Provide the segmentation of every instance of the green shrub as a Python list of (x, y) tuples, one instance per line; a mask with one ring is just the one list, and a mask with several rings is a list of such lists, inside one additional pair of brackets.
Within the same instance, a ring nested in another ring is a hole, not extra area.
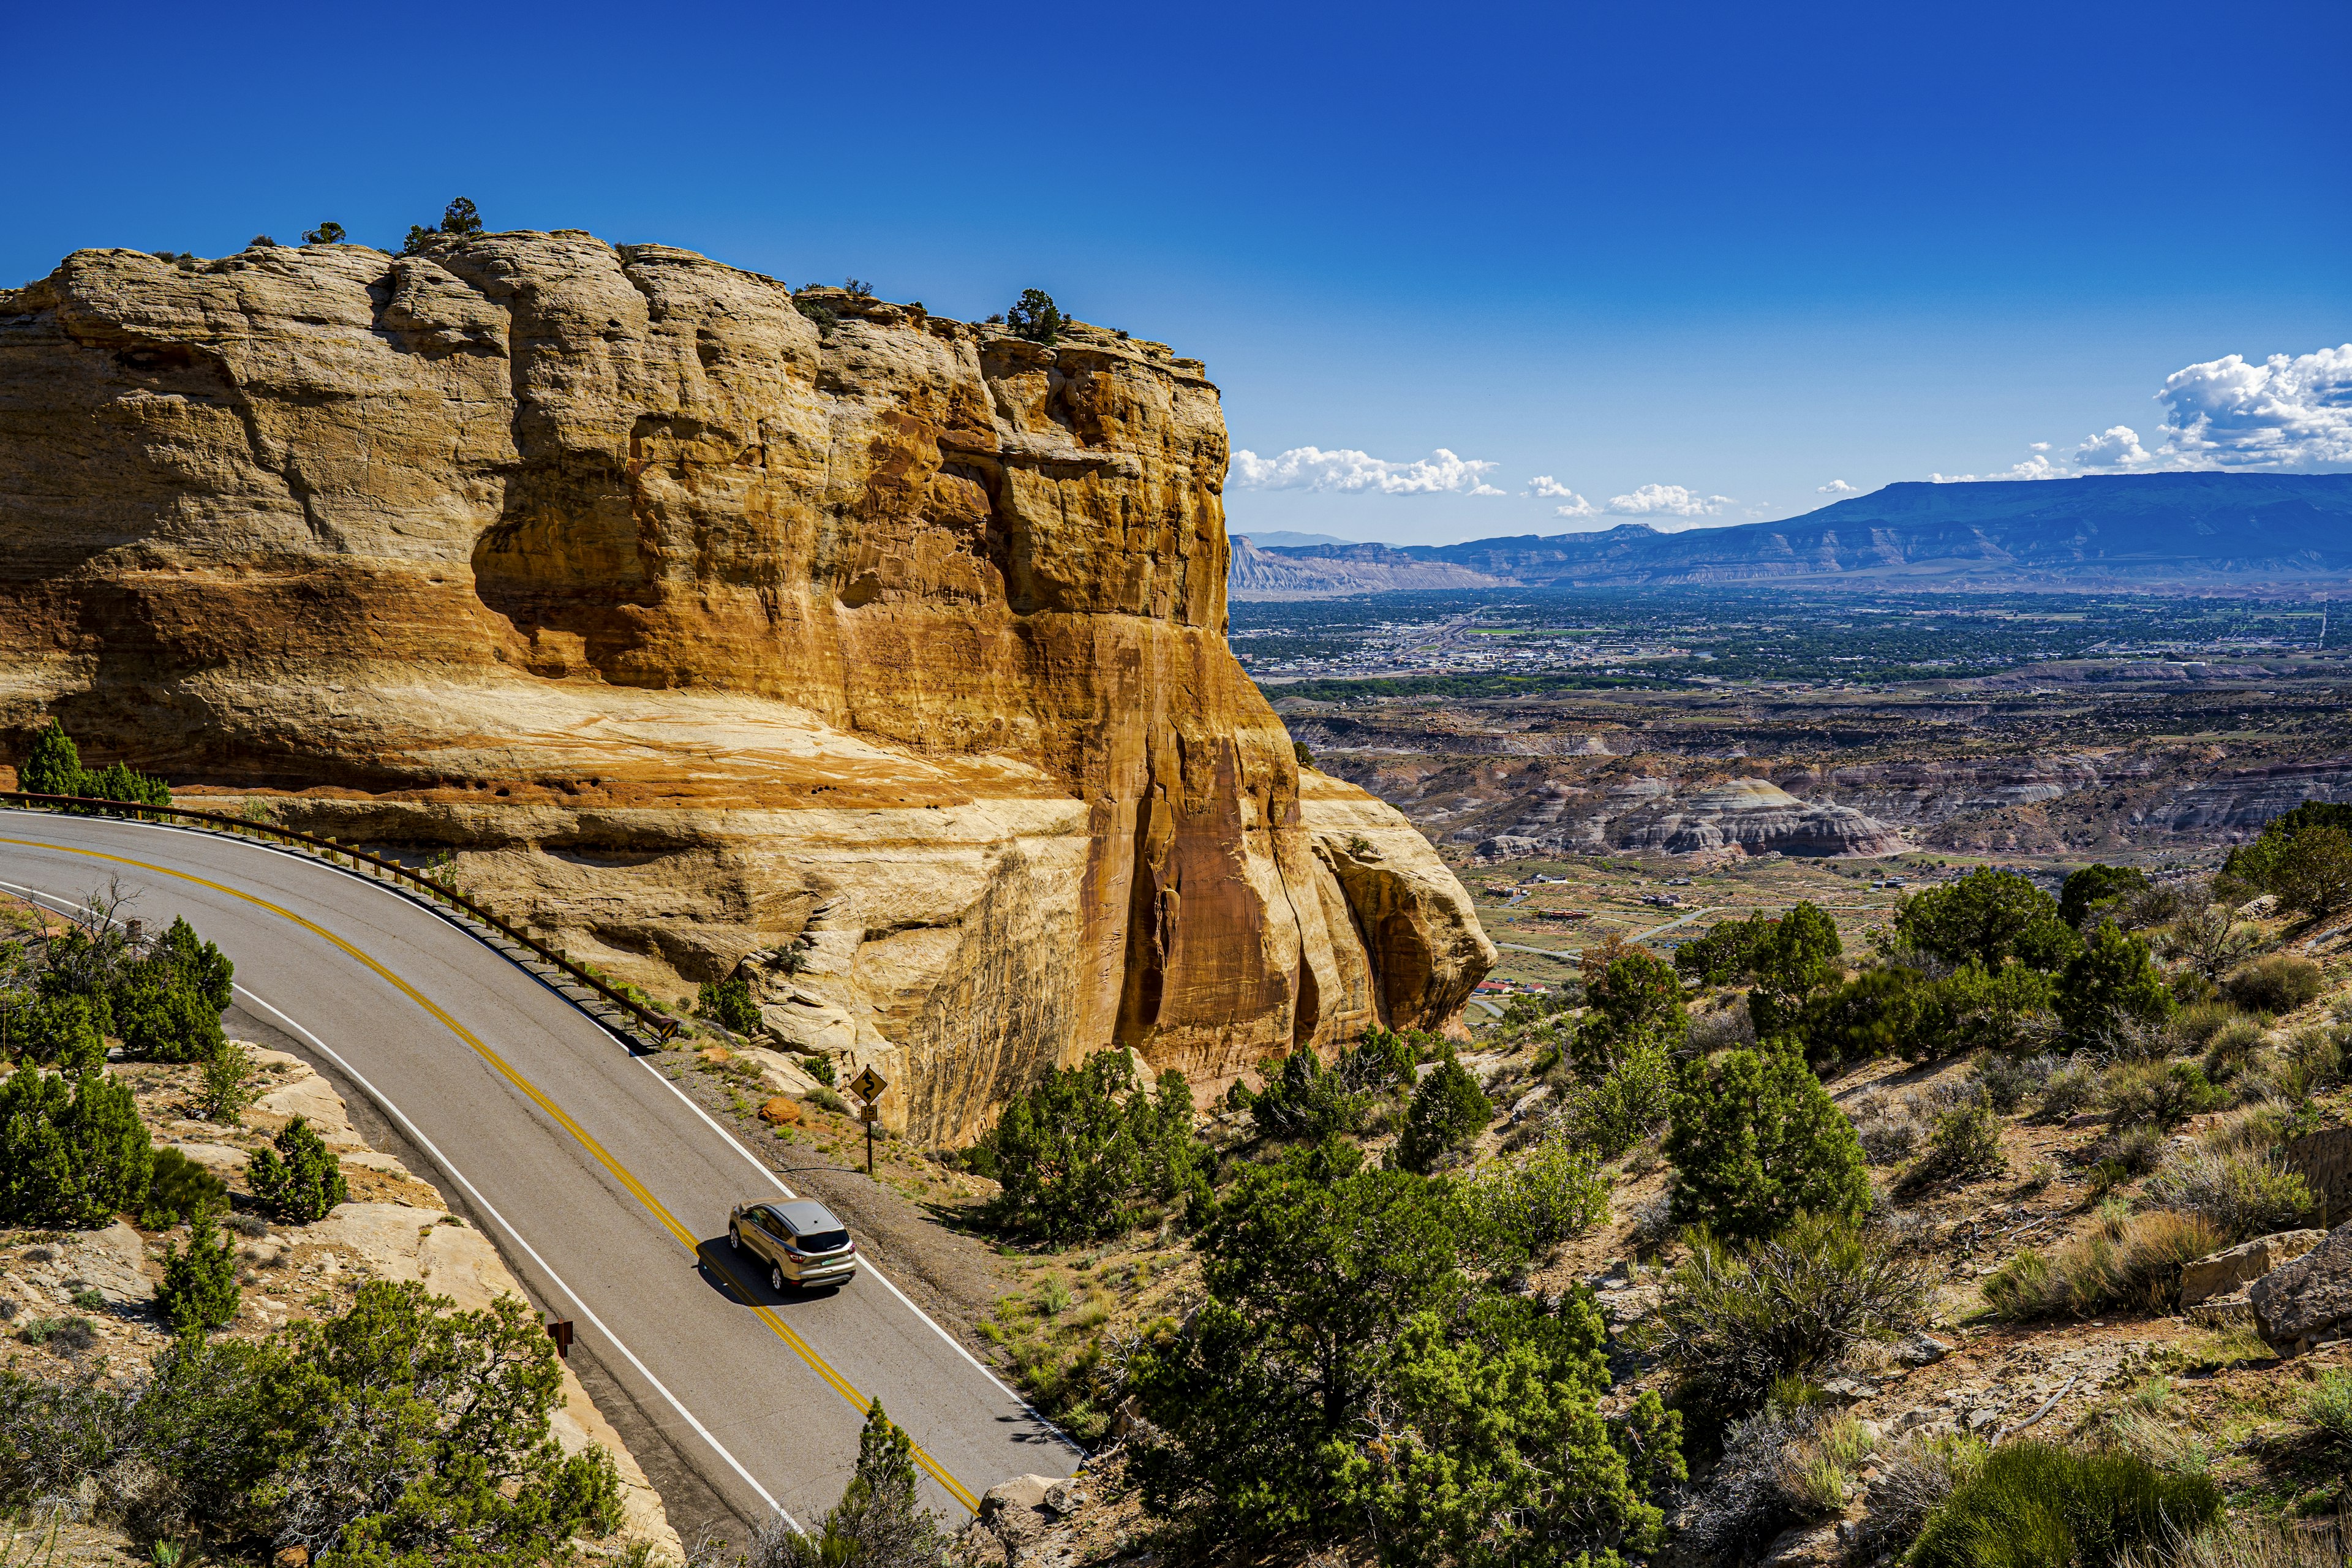
[(2205, 1148), (2176, 1156), (2151, 1180), (2147, 1199), (2160, 1207), (2205, 1218), (2231, 1244), (2301, 1226), (2315, 1215), (2316, 1204), (2304, 1176), (2264, 1150), (2216, 1151)]
[(1667, 1121), (1674, 1093), (1674, 1070), (1664, 1047), (1646, 1043), (1622, 1051), (1614, 1065), (1596, 1082), (1580, 1084), (1566, 1090), (1561, 1097), (1561, 1123), (1572, 1137), (1592, 1149), (1604, 1160), (1613, 1159), (1655, 1134)]
[(1564, 1133), (1554, 1133), (1515, 1158), (1489, 1162), (1464, 1183), (1464, 1198), (1478, 1231), (1498, 1259), (1540, 1261), (1565, 1241), (1607, 1220), (1611, 1184), (1592, 1152)]
[(878, 1397), (869, 1406), (855, 1468), (840, 1501), (805, 1533), (779, 1514), (753, 1531), (746, 1568), (917, 1568), (951, 1560), (950, 1544), (937, 1518), (919, 1499), (917, 1468), (909, 1436), (888, 1420)]
[(2137, 1547), (2158, 1545), (2209, 1525), (2221, 1516), (2220, 1489), (2207, 1478), (2168, 1476), (2144, 1460), (2122, 1455), (2084, 1454), (2026, 1439), (2000, 1447), (1930, 1515), (1906, 1563), (1912, 1568), (2111, 1568), (2121, 1554)]
[(1613, 942), (1587, 951), (1583, 978), (1588, 1011), (1572, 1041), (1572, 1057), (1580, 1071), (1593, 1079), (1605, 1075), (1621, 1058), (1637, 1050), (1678, 1047), (1688, 1033), (1688, 1016), (1674, 969), (1652, 953)]
[(337, 1157), (303, 1118), (298, 1116), (275, 1136), (272, 1147), (255, 1151), (247, 1163), (247, 1183), (254, 1195), (285, 1223), (306, 1226), (326, 1216), (335, 1206), (348, 1201), (348, 1189)]
[(232, 1248), (217, 1221), (218, 1211), (208, 1205), (193, 1215), (187, 1247), (168, 1245), (163, 1261), (163, 1281), (156, 1294), (157, 1306), (176, 1331), (185, 1333), (225, 1327), (236, 1318), (240, 1301), (236, 1262)]
[(1748, 965), (1756, 981), (1747, 1001), (1759, 1036), (1771, 1036), (1795, 1030), (1808, 1000), (1842, 979), (1842, 943), (1832, 918), (1810, 902), (1798, 902), (1751, 945)]
[(2217, 1082), (2233, 1077), (2250, 1064), (2263, 1044), (2263, 1031), (2253, 1018), (2237, 1014), (2208, 1037), (2202, 1065), (2209, 1077)]
[(1039, 344), (1051, 345), (1057, 341), (1066, 322), (1050, 295), (1040, 289), (1027, 288), (1005, 314), (1005, 322), (1013, 335)]
[(222, 1047), (203, 1061), (194, 1103), (205, 1119), (218, 1124), (236, 1125), (258, 1097), (260, 1068), (250, 1049), (241, 1041), (225, 1041)]
[(184, 1223), (192, 1223), (203, 1213), (226, 1209), (229, 1201), (227, 1185), (217, 1176), (174, 1148), (156, 1150), (152, 1163), (150, 1180), (142, 1213), (142, 1224), (151, 1229), (163, 1229)]
[(2271, 885), (2284, 907), (2315, 917), (2328, 917), (2352, 905), (2352, 836), (2341, 826), (2320, 826), (2298, 834), (2286, 847), (2271, 877)]
[(2252, 1021), (2243, 1017), (2231, 1004), (2217, 999), (2199, 1002), (2183, 1006), (2173, 1021), (2173, 1030), (2183, 1044), (2191, 1048), (2205, 1048), (2227, 1029), (2239, 1026), (2252, 1032), (2252, 1038), (2258, 1039), (2261, 1030)]
[(1906, 1175), (1906, 1185), (1916, 1188), (1937, 1181), (1962, 1181), (2000, 1173), (2007, 1168), (2000, 1145), (2000, 1123), (1988, 1104), (1976, 1100), (1942, 1114), (1921, 1158)]
[(1751, 975), (1751, 957), (1758, 944), (1771, 931), (1772, 921), (1759, 911), (1746, 918), (1718, 921), (1697, 937), (1682, 944), (1674, 953), (1674, 968), (1696, 985), (1726, 986), (1739, 983)]
[(2163, 1312), (2178, 1304), (2180, 1268), (2229, 1245), (2221, 1230), (2200, 1216), (2159, 1210), (2135, 1215), (2105, 1216), (2087, 1232), (2047, 1252), (2021, 1252), (1986, 1279), (1980, 1288), (1984, 1299), (2001, 1316), (2020, 1320), (2065, 1314), (2084, 1317), (2116, 1309)]
[(2054, 1121), (2065, 1121), (2097, 1100), (2103, 1083), (2098, 1069), (2079, 1056), (2054, 1068), (2042, 1084), (2036, 1113), (2043, 1120)]
[(0, 1086), (0, 1223), (82, 1227), (102, 1226), (121, 1211), (135, 1211), (145, 1198), (153, 1153), (130, 1087), (98, 1070), (49, 1077), (30, 1064), (22, 1066)]
[[(1171, 1325), (1135, 1352), (1128, 1382), (1158, 1435), (1135, 1446), (1128, 1472), (1149, 1513), (1186, 1518), (1203, 1540), (1311, 1546), (1362, 1539), (1418, 1541), (1432, 1561), (1572, 1560), (1579, 1552), (1650, 1551), (1662, 1542), (1664, 1515), (1651, 1498), (1682, 1479), (1678, 1419), (1649, 1394), (1617, 1421), (1601, 1416), (1606, 1331), (1586, 1292), (1572, 1292), (1558, 1304), (1475, 1289), (1461, 1268), (1465, 1224), (1450, 1185), (1391, 1169), (1367, 1169), (1355, 1148), (1337, 1140), (1244, 1171), (1196, 1238), (1205, 1298), (1181, 1330)], [(1361, 1434), (1376, 1422), (1385, 1439), (1367, 1446)]]
[(1890, 1341), (1917, 1327), (1929, 1301), (1929, 1281), (1886, 1235), (1837, 1216), (1797, 1215), (1774, 1237), (1740, 1251), (1701, 1231), (1692, 1233), (1690, 1256), (1668, 1277), (1649, 1345), (1667, 1360), (1688, 1395), (1722, 1417), (1760, 1408), (1777, 1382), (1790, 1375), (1811, 1377), (1836, 1361), (1858, 1340)]
[(1319, 1142), (1333, 1131), (1360, 1132), (1373, 1105), (1396, 1088), (1410, 1081), (1420, 1054), (1402, 1036), (1375, 1028), (1327, 1068), (1311, 1047), (1294, 1050), (1269, 1077), (1265, 1089), (1254, 1095), (1237, 1081), (1229, 1092), (1228, 1102), (1250, 1112), (1260, 1135)]
[(1980, 868), (1951, 883), (1905, 896), (1897, 905), (1896, 932), (1913, 945), (1956, 965), (1974, 963), (1989, 972), (1997, 972), (2011, 959), (2041, 971), (2057, 971), (2081, 947), (2081, 941), (2060, 915), (2058, 904), (2021, 874)]
[(2315, 1384), (2305, 1390), (2300, 1414), (2313, 1430), (2322, 1449), (2344, 1463), (2352, 1466), (2352, 1373), (2338, 1369), (2323, 1372)]
[(322, 222), (314, 229), (304, 232), (303, 238), (307, 245), (320, 246), (339, 244), (344, 240), (347, 232), (343, 226), (331, 220)]
[(54, 719), (37, 737), (30, 752), (18, 772), (18, 788), (24, 792), (168, 806), (171, 803), (169, 789), (161, 780), (142, 774), (120, 763), (94, 771), (83, 767), (78, 749), (58, 721)]
[(1767, 1237), (1801, 1212), (1858, 1215), (1870, 1202), (1864, 1159), (1853, 1127), (1804, 1062), (1794, 1042), (1784, 1038), (1723, 1054), (1711, 1062), (1688, 1059), (1680, 1065), (1664, 1152), (1676, 1168), (1671, 1211), (1677, 1224), (1703, 1225), (1727, 1241), (1746, 1241)]
[(83, 772), (76, 745), (58, 721), (53, 718), (46, 728), (37, 734), (30, 752), (18, 768), (18, 788), (25, 793), (55, 795), (79, 795)]
[(26, 996), (0, 1012), (0, 1041), (25, 1059), (71, 1072), (103, 1067), (106, 1047), (100, 1013), (89, 996), (79, 995)]
[(1883, 966), (1865, 970), (1855, 978), (1811, 1000), (1800, 1027), (1808, 1059), (1821, 1065), (1867, 1060), (1897, 1053), (1915, 1059), (1940, 1055), (1941, 1040), (1926, 1037), (1920, 1024), (1929, 982), (1917, 971), (1901, 966)]
[(698, 1001), (698, 1012), (737, 1035), (756, 1037), (761, 1028), (761, 1017), (747, 979), (732, 978), (700, 984)]
[(1923, 989), (1914, 1038), (1904, 1053), (1916, 1059), (1938, 1059), (1980, 1047), (2005, 1052), (2046, 1031), (2033, 1027), (2053, 1010), (2055, 991), (2048, 974), (2018, 962), (1990, 970), (1971, 962)]
[(2058, 917), (2071, 927), (2080, 930), (2087, 923), (2116, 913), (2136, 895), (2145, 892), (2150, 885), (2145, 873), (2136, 868), (2094, 863), (2071, 873), (2063, 884), (2058, 902)]
[(2184, 1061), (2170, 1062), (2121, 1062), (2108, 1068), (2101, 1087), (2101, 1097), (2112, 1125), (2120, 1129), (2143, 1123), (2166, 1130), (2176, 1127), (2190, 1117), (2218, 1108), (2223, 1101), (2198, 1065)]
[(1054, 1070), (1025, 1095), (1012, 1101), (972, 1151), (972, 1167), (997, 1179), (1001, 1189), (983, 1212), (983, 1223), (1003, 1234), (1027, 1237), (1052, 1246), (1117, 1236), (1139, 1222), (1150, 1205), (1172, 1204), (1204, 1185), (1204, 1151), (1193, 1137), (1191, 1090), (1180, 1072), (1162, 1073), (1154, 1095), (1137, 1081), (1130, 1054), (1106, 1049), (1074, 1068)]
[(2153, 1025), (2167, 1021), (2178, 1006), (2143, 940), (2126, 934), (2111, 921), (2100, 925), (2065, 965), (2057, 984), (2056, 1010), (2061, 1023), (2076, 1040), (2088, 1043), (2105, 1040), (2130, 1024)]
[(191, 987), (168, 976), (149, 973), (140, 975), (112, 998), (112, 1015), (126, 1052), (135, 1058), (177, 1063), (205, 1060), (220, 1050), (225, 1043), (220, 1009)]
[(1396, 1148), (1397, 1161), (1403, 1169), (1426, 1173), (1441, 1157), (1467, 1146), (1492, 1121), (1495, 1109), (1475, 1079), (1449, 1048), (1432, 1070), (1423, 1076), (1414, 1091)]
[(1969, 1089), (1988, 1102), (1994, 1110), (2005, 1115), (2017, 1112), (2028, 1096), (2038, 1093), (2058, 1065), (2053, 1058), (2016, 1058), (1990, 1052), (1977, 1063), (1968, 1079)]
[(2238, 1007), (2278, 1016), (2295, 1011), (2316, 998), (2323, 986), (2322, 972), (2316, 963), (2285, 954), (2274, 952), (2233, 971), (2223, 982), (2224, 992)]

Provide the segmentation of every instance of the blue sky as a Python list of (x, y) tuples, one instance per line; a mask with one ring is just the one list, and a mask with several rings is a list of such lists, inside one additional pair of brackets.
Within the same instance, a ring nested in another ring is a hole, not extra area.
[(464, 193), (496, 227), (586, 227), (610, 239), (672, 242), (797, 282), (854, 275), (945, 314), (982, 317), (1039, 285), (1074, 313), (1198, 354), (1222, 386), (1240, 463), (1227, 498), (1232, 526), (1416, 542), (1612, 525), (1633, 516), (1671, 527), (1788, 515), (1896, 479), (2200, 464), (2352, 467), (2351, 350), (2352, 238), (2352, 8), (2338, 0), (2278, 0), (2242, 9), (2205, 5), (1108, 7), (502, 6), (460, 11), (152, 5), (19, 11), (0, 127), (12, 156), (0, 282), (30, 280), (82, 245), (227, 253), (261, 230), (289, 240), (323, 216), (384, 246)]

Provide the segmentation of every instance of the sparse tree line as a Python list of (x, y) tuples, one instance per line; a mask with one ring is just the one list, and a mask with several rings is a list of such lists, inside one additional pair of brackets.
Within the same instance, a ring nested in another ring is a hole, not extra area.
[[(1496, 1033), (1534, 1058), (1495, 1158), (1471, 1159), (1512, 1079), (1480, 1081), (1444, 1040), (1373, 1031), (1330, 1059), (1296, 1049), (1227, 1093), (1223, 1130), (1199, 1128), (1181, 1079), (1144, 1085), (1122, 1052), (1056, 1074), (1007, 1110), (971, 1160), (1002, 1185), (978, 1218), (1002, 1235), (1051, 1247), (1083, 1245), (1156, 1222), (1199, 1258), (1202, 1297), (1188, 1315), (1055, 1373), (1063, 1408), (1083, 1422), (1122, 1398), (1142, 1417), (1128, 1469), (1147, 1507), (1202, 1551), (1348, 1546), (1396, 1564), (1618, 1563), (1664, 1548), (1732, 1561), (1790, 1523), (1838, 1511), (1871, 1468), (1866, 1542), (1922, 1564), (1980, 1564), (1994, 1542), (2040, 1542), (2016, 1563), (2114, 1563), (2220, 1520), (2220, 1489), (2126, 1451), (1947, 1437), (1881, 1441), (1825, 1405), (1818, 1385), (1866, 1345), (1882, 1358), (1927, 1321), (1934, 1271), (1900, 1207), (2002, 1171), (2001, 1118), (2105, 1109), (2112, 1127), (2087, 1174), (2095, 1195), (2147, 1176), (2138, 1210), (2109, 1205), (2088, 1241), (2022, 1257), (1983, 1286), (1988, 1307), (2008, 1316), (2163, 1310), (2185, 1261), (2311, 1216), (2312, 1194), (2275, 1157), (2316, 1089), (2342, 1078), (2342, 1030), (2263, 1031), (2317, 994), (2316, 966), (2271, 952), (2233, 904), (2258, 889), (2320, 915), (2336, 809), (2304, 808), (2210, 885), (2154, 883), (2131, 868), (2087, 867), (2054, 899), (2018, 874), (1985, 870), (1908, 896), (1857, 964), (1825, 911), (1808, 905), (1720, 924), (1666, 960), (1612, 942), (1586, 951), (1580, 980), (1558, 998), (1516, 998)], [(1604, 1221), (1615, 1163), (1671, 1167), (1666, 1199), (1636, 1217), (1643, 1246), (1677, 1248), (1654, 1315), (1614, 1341), (1667, 1372), (1666, 1393), (1612, 1397), (1611, 1338), (1588, 1291), (1530, 1297), (1517, 1284), (1561, 1242)], [(1822, 1080), (1885, 1056), (1921, 1064), (1973, 1057), (1962, 1088), (1914, 1104), (1866, 1095), (1849, 1117)], [(2231, 1103), (2247, 1107), (2219, 1143), (2183, 1157), (2164, 1140), (2187, 1116)]]

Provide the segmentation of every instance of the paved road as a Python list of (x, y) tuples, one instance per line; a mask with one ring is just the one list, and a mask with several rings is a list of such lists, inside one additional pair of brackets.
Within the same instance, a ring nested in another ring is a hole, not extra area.
[(853, 1466), (866, 1398), (876, 1394), (926, 1454), (925, 1500), (954, 1521), (992, 1484), (1016, 1473), (1071, 1474), (1079, 1456), (887, 1282), (887, 1257), (835, 1293), (781, 1299), (730, 1257), (724, 1231), (730, 1205), (784, 1184), (654, 1070), (535, 978), (448, 921), (387, 889), (318, 862), (234, 838), (155, 826), (0, 809), (0, 887), (69, 906), (112, 876), (139, 895), (133, 913), (154, 924), (181, 913), (234, 960), (239, 1004), (324, 1054), (425, 1152), (443, 1191), (468, 1194), (524, 1285), (549, 1311), (575, 1320), (580, 1339), (698, 1478), (740, 1518), (755, 1521), (780, 1508), (803, 1523), (836, 1500)]

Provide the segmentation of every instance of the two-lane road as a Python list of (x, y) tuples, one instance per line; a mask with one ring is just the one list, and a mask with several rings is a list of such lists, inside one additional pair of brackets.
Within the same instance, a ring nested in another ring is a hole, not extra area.
[(728, 1253), (725, 1226), (732, 1203), (790, 1189), (642, 1058), (497, 951), (392, 890), (315, 861), (225, 837), (143, 824), (0, 809), (0, 889), (68, 909), (113, 877), (139, 895), (134, 913), (153, 925), (183, 914), (235, 962), (238, 1002), (325, 1056), (425, 1152), (443, 1190), (469, 1198), (527, 1288), (551, 1310), (576, 1321), (580, 1340), (712, 1492), (747, 1521), (780, 1509), (803, 1523), (838, 1499), (855, 1459), (865, 1400), (877, 1394), (926, 1457), (925, 1500), (958, 1520), (992, 1484), (1017, 1473), (1071, 1474), (1079, 1456), (890, 1284), (884, 1256), (839, 1292), (781, 1299)]

